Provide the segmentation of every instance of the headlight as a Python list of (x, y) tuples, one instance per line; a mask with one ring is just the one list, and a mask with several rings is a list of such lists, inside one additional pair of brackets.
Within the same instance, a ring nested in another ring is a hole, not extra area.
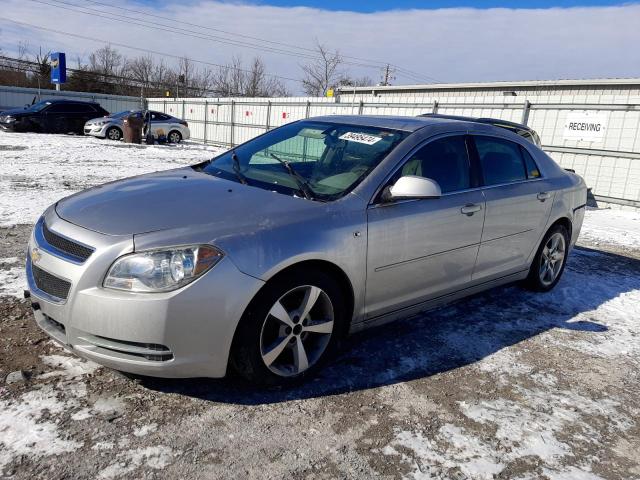
[(103, 283), (104, 287), (134, 292), (164, 292), (177, 289), (193, 281), (214, 266), (223, 257), (223, 253), (211, 246), (205, 245), (180, 247), (163, 250), (156, 250), (137, 253), (124, 256), (114, 262), (107, 274)]
[(15, 122), (16, 120), (16, 118), (12, 116), (8, 115), (9, 116), (4, 116), (2, 117), (2, 121), (6, 123)]

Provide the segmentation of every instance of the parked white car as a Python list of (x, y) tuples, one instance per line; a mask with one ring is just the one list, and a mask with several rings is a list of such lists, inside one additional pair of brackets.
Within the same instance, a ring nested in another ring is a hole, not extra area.
[[(190, 131), (187, 122), (183, 120), (161, 112), (152, 111), (148, 111), (146, 120), (151, 126), (151, 132), (156, 139), (165, 139), (171, 143), (177, 143), (190, 138)], [(145, 115), (145, 111), (131, 111), (129, 110), (116, 113), (111, 115), (90, 120), (85, 124), (84, 131), (85, 135), (89, 135), (101, 138), (107, 138), (113, 140), (121, 140), (123, 137), (123, 122), (124, 118), (130, 115), (138, 115), (141, 117)], [(142, 135), (147, 135), (145, 130)]]

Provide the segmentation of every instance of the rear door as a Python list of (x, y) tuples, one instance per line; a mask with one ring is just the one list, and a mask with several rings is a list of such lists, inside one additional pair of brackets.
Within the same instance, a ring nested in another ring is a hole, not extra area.
[(504, 138), (484, 135), (473, 135), (475, 150), (479, 163), (483, 180), (483, 193), (486, 204), (486, 211), (481, 243), (473, 276), (474, 280), (494, 278), (527, 269), (529, 256), (537, 244), (550, 213), (554, 195), (550, 182), (543, 178), (532, 157), (524, 146)]
[(168, 126), (168, 122), (171, 117), (161, 112), (149, 111), (150, 118), (151, 132), (156, 137), (166, 137), (169, 132)]
[(441, 197), (436, 199), (404, 200), (386, 203), (379, 200), (368, 208), (368, 244), (366, 301), (368, 318), (373, 318), (403, 307), (408, 307), (461, 288), (470, 282), (480, 243), (484, 216), (484, 203), (481, 190), (477, 188), (468, 152), (468, 143), (464, 133), (432, 139), (412, 153), (385, 186), (394, 184), (402, 175), (422, 176), (437, 181), (443, 193)]
[(54, 103), (45, 109), (42, 114), (43, 115), (42, 126), (43, 132), (48, 133), (68, 133), (69, 117), (68, 103)]

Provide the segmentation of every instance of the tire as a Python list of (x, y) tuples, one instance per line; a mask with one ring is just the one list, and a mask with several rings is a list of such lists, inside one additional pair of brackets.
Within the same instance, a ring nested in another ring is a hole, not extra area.
[(171, 130), (167, 136), (167, 142), (170, 143), (180, 143), (182, 140), (182, 136), (180, 132), (176, 130)]
[(531, 290), (541, 292), (546, 292), (552, 290), (561, 278), (565, 268), (568, 254), (569, 242), (569, 235), (567, 229), (561, 225), (555, 225), (545, 234), (531, 265), (528, 276), (524, 283), (525, 287)]
[[(344, 333), (347, 317), (345, 297), (331, 276), (321, 271), (311, 271), (295, 270), (271, 281), (256, 295), (243, 315), (235, 334), (230, 360), (232, 368), (249, 382), (270, 386), (279, 385), (283, 386), (295, 384), (313, 375), (337, 350)], [(303, 319), (299, 318), (305, 311), (310, 312)], [(273, 313), (288, 321), (279, 320)], [(332, 320), (327, 320), (331, 311)], [(309, 297), (312, 301), (305, 302)]]
[(122, 139), (123, 137), (123, 132), (117, 127), (109, 127), (105, 133), (105, 138), (111, 140), (118, 141)]

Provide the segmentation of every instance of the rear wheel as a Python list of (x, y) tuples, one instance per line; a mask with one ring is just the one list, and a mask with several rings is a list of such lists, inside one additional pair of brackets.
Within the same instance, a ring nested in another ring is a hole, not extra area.
[(107, 139), (118, 141), (122, 139), (123, 134), (121, 130), (119, 128), (115, 127), (111, 127), (107, 130), (105, 135)]
[(175, 130), (171, 131), (170, 131), (167, 138), (169, 143), (178, 143), (182, 140), (182, 136), (180, 132)]
[(565, 267), (568, 253), (569, 237), (567, 230), (563, 225), (555, 225), (546, 233), (534, 258), (527, 278), (525, 284), (531, 290), (544, 292), (553, 289), (561, 277)]
[(249, 381), (270, 385), (282, 385), (296, 382), (313, 374), (337, 348), (345, 320), (345, 306), (344, 297), (331, 278), (322, 272), (300, 272), (291, 273), (268, 284), (254, 299), (243, 317), (236, 333), (231, 360), (236, 371)]

